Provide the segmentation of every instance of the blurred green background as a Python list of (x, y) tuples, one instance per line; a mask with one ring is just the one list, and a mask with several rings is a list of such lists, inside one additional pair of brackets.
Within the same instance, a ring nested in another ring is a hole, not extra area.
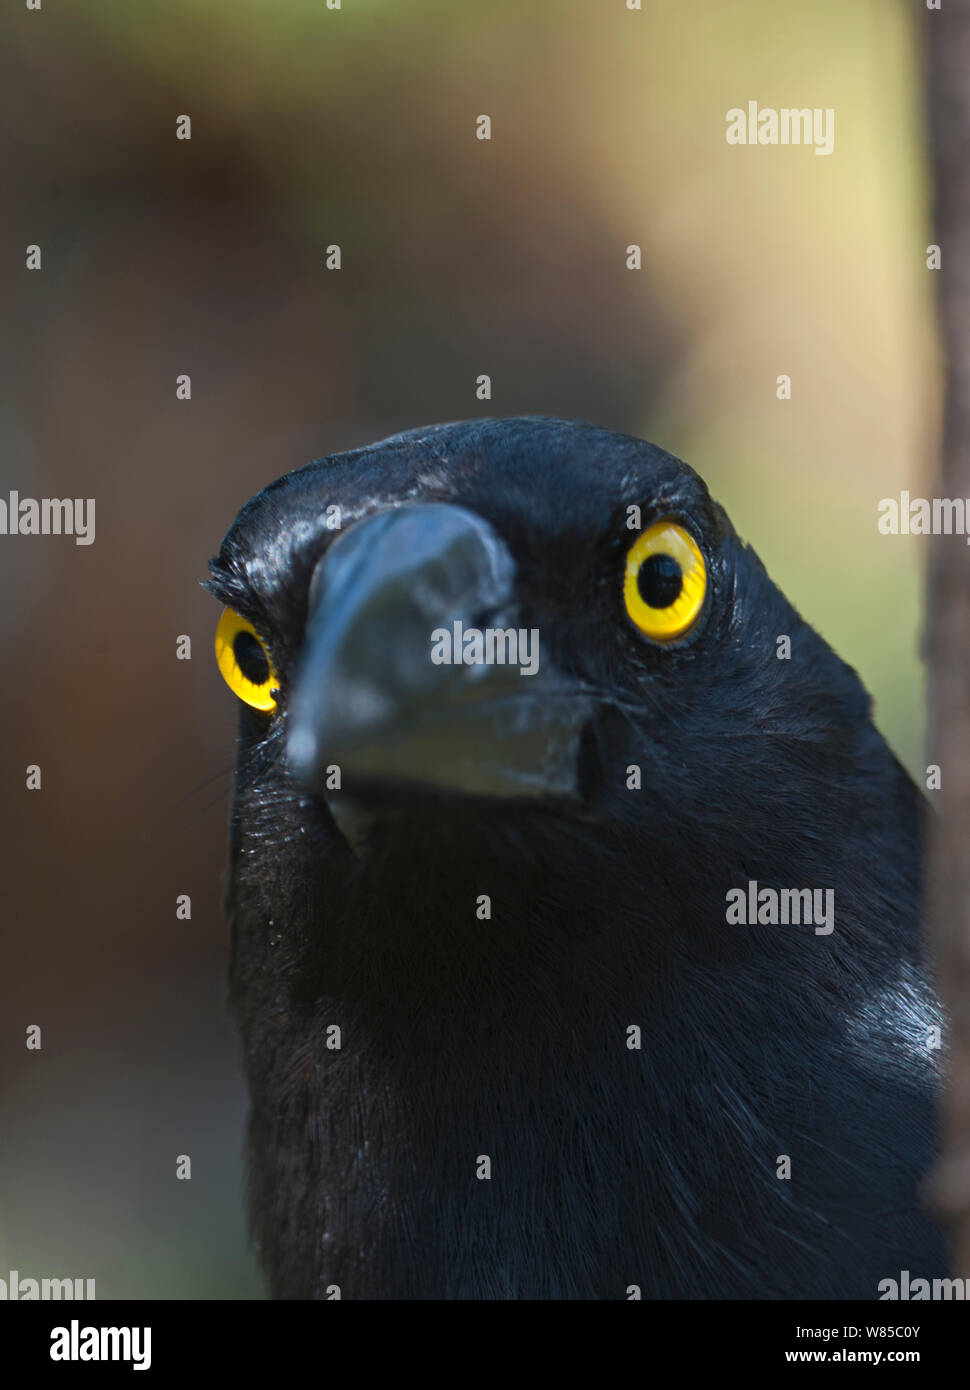
[[(196, 585), (238, 507), (265, 482), (313, 458), (421, 424), (491, 413), (572, 415), (649, 438), (693, 464), (789, 596), (868, 683), (882, 729), (913, 772), (922, 769), (923, 679), (918, 657), (922, 571), (920, 538), (878, 536), (876, 502), (903, 489), (929, 491), (938, 433), (939, 350), (935, 336), (921, 71), (922, 7), (888, 0), (644, 0), (641, 12), (618, 0), (345, 0), (339, 12), (319, 0), (88, 0), (52, 5), (8, 7), (3, 14), (3, 385), (0, 493), (97, 498), (97, 542), (84, 548), (65, 538), (0, 537), (7, 708), (0, 783), (5, 809), (0, 1152), (0, 1276), (96, 1277), (99, 1297), (247, 1297), (262, 1293), (242, 1214), (245, 1097), (225, 992), (227, 937), (220, 910), (236, 711), (210, 656), (217, 607)], [(835, 109), (835, 152), (727, 145), (725, 112), (748, 104)], [(42, 765), (43, 791), (24, 791), (26, 764)], [(42, 246), (43, 271), (23, 268), (27, 244)], [(42, 1025), (43, 1051), (26, 1052), (24, 1029)], [(192, 1181), (175, 1181), (176, 1155), (192, 1156)], [(192, 375), (192, 401), (175, 400), (177, 374)], [(192, 895), (192, 921), (175, 920), (178, 893)], [(343, 269), (325, 270), (327, 244), (342, 245)], [(193, 660), (175, 661), (177, 635), (192, 636)], [(493, 140), (475, 140), (476, 117), (491, 115)], [(492, 376), (492, 401), (475, 399), (478, 374)], [(776, 399), (776, 377), (792, 376), (792, 400)], [(192, 141), (175, 139), (180, 114), (192, 116)], [(625, 268), (631, 242), (644, 251), (639, 273)]]

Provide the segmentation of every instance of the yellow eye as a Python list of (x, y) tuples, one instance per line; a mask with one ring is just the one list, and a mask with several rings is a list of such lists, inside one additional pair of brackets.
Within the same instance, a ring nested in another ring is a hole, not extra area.
[(249, 705), (259, 710), (269, 711), (275, 708), (279, 681), (264, 643), (249, 622), (227, 606), (219, 619), (215, 640), (215, 653), (219, 670), (232, 692)]
[(641, 534), (628, 552), (624, 582), (624, 599), (628, 615), (643, 634), (655, 642), (670, 642), (684, 635), (695, 623), (703, 607), (707, 585), (706, 567), (703, 556), (692, 536), (681, 526), (669, 519), (653, 524)]

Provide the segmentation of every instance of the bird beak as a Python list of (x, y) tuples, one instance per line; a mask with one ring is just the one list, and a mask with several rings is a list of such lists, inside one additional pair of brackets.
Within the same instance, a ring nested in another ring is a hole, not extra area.
[(290, 703), (287, 757), (294, 776), (333, 807), (349, 800), (367, 805), (428, 795), (512, 799), (562, 799), (577, 796), (579, 738), (590, 713), (587, 699), (544, 660), (538, 629), (520, 629), (514, 598), (514, 565), (505, 545), (485, 520), (456, 505), (428, 504), (397, 507), (362, 521), (338, 537), (316, 567), (311, 585), (308, 624)]

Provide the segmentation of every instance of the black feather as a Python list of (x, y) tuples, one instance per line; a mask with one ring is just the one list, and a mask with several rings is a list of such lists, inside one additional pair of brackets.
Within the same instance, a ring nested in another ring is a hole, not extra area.
[[(231, 843), (232, 998), (243, 1035), (251, 1099), (251, 1218), (273, 1294), (284, 1297), (342, 1297), (561, 1298), (688, 1297), (877, 1297), (877, 1283), (906, 1269), (927, 1278), (943, 1273), (943, 1239), (918, 1206), (917, 1185), (934, 1157), (936, 1065), (929, 1032), (941, 1022), (918, 934), (922, 798), (876, 730), (860, 679), (795, 612), (689, 467), (651, 445), (576, 422), (533, 418), (468, 422), (409, 433), (290, 472), (243, 507), (213, 566), (212, 591), (249, 617), (271, 654), (283, 690), (271, 716), (244, 707)], [(343, 839), (323, 798), (296, 782), (286, 759), (288, 705), (308, 623), (310, 579), (330, 543), (326, 506), (342, 507), (342, 532), (389, 506), (455, 503), (487, 521), (513, 555), (521, 625), (541, 631), (544, 657), (589, 697), (576, 804), (387, 796), (361, 856)], [(706, 612), (689, 639), (671, 649), (649, 645), (626, 618), (621, 591), (631, 503), (651, 518), (677, 516), (700, 541), (710, 573)], [(727, 925), (726, 892), (752, 880), (764, 887), (835, 889), (836, 927)], [(491, 895), (492, 920), (475, 918), (479, 894)], [(627, 790), (630, 764), (642, 766), (642, 790)], [(791, 660), (776, 659), (778, 635), (791, 636)], [(491, 1157), (491, 1180), (476, 1179), (477, 1156)], [(627, 1048), (628, 1026), (642, 1029), (642, 1049)], [(776, 1177), (780, 1154), (791, 1157), (791, 1179)], [(340, 1026), (341, 1048), (327, 1047), (329, 1025)]]

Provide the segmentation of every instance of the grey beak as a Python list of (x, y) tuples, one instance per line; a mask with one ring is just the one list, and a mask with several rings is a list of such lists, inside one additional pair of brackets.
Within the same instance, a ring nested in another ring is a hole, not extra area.
[[(292, 773), (312, 791), (327, 794), (328, 768), (340, 767), (340, 795), (371, 800), (387, 793), (457, 795), (497, 798), (561, 798), (576, 795), (578, 742), (589, 713), (588, 701), (542, 660), (541, 633), (531, 628), (521, 640), (514, 597), (515, 569), (506, 546), (486, 521), (461, 507), (437, 503), (392, 508), (357, 524), (334, 541), (313, 574), (307, 630), (290, 706), (287, 754)], [(488, 632), (508, 634), (489, 645)], [(485, 635), (478, 649), (474, 632)]]

